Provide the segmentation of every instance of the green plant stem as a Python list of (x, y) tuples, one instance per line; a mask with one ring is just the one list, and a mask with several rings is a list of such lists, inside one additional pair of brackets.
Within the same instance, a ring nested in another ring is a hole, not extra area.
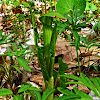
[[(53, 89), (54, 87), (54, 77), (52, 76), (49, 80), (47, 89)], [(54, 93), (53, 93), (46, 99), (48, 100), (52, 100), (53, 98)]]
[(35, 47), (36, 49), (37, 50), (36, 46), (37, 48), (37, 43), (36, 34), (34, 30), (35, 26), (35, 22), (32, 10), (32, 7), (30, 5), (30, 11), (32, 19), (32, 23), (34, 36)]
[(78, 50), (76, 50), (77, 54), (78, 64), (79, 69), (79, 73), (81, 73), (80, 62), (78, 52)]

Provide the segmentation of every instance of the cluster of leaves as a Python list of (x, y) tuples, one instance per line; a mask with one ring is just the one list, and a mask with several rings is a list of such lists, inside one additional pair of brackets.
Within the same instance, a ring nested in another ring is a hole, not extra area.
[[(38, 38), (39, 38), (37, 34), (38, 34), (34, 16), (33, 13), (32, 6), (33, 8), (34, 4), (33, 2), (22, 2), (23, 6), (30, 9), (29, 10), (31, 15), (32, 24), (34, 33), (34, 37), (36, 50), (38, 56), (39, 62), (43, 76), (45, 83), (46, 90), (47, 91), (43, 92), (42, 98), (40, 92), (41, 90), (31, 86), (32, 85), (21, 85), (21, 86), (16, 94), (15, 95), (12, 91), (5, 88), (0, 89), (0, 96), (12, 95), (13, 96), (13, 100), (19, 100), (17, 99), (23, 100), (24, 98), (23, 99), (24, 94), (28, 94), (32, 96), (34, 99), (39, 100), (59, 100), (64, 99), (75, 100), (86, 99), (91, 100), (93, 99), (83, 92), (75, 88), (74, 91), (75, 92), (68, 91), (70, 90), (65, 89), (67, 84), (81, 84), (86, 86), (91, 90), (99, 97), (100, 97), (100, 79), (98, 78), (90, 79), (83, 74), (81, 72), (80, 63), (79, 58), (78, 51), (80, 48), (80, 46), (84, 46), (85, 47), (89, 50), (92, 46), (99, 46), (100, 48), (100, 44), (95, 44), (95, 42), (94, 41), (88, 42), (87, 38), (81, 37), (78, 35), (79, 29), (77, 28), (81, 28), (87, 26), (85, 25), (89, 20), (89, 19), (84, 22), (80, 23), (77, 22), (86, 16), (82, 15), (85, 9), (86, 5), (86, 0), (58, 0), (57, 3), (56, 8), (57, 6), (57, 12), (52, 12), (45, 14), (40, 17), (40, 21), (42, 22), (43, 26), (43, 35), (44, 47), (39, 47), (38, 44)], [(65, 75), (64, 73), (65, 71), (68, 67), (66, 63), (63, 63), (62, 59), (60, 57), (59, 60), (59, 68), (58, 72), (53, 70), (54, 69), (55, 55), (55, 48), (57, 36), (57, 29), (61, 32), (67, 29), (71, 30), (72, 33), (74, 38), (74, 43), (72, 43), (72, 46), (75, 46), (76, 48), (79, 69), (80, 75), (81, 78), (77, 77), (73, 75)], [(14, 43), (10, 43), (12, 46), (12, 51), (8, 46), (7, 51), (7, 53), (3, 54), (2, 57), (5, 56), (9, 56), (11, 60), (11, 63), (10, 70), (8, 70), (9, 73), (13, 73), (14, 68), (15, 69), (20, 73), (23, 73), (19, 70), (19, 66), (14, 65), (13, 56), (15, 56), (20, 66), (31, 72), (31, 68), (26, 64), (29, 63), (29, 62), (24, 59), (24, 56), (30, 52), (25, 53), (25, 51), (29, 49), (29, 47), (25, 48), (18, 46)], [(57, 88), (57, 90), (63, 94), (63, 96), (55, 98), (53, 96), (56, 89), (56, 85), (58, 77), (60, 77), (60, 87)], [(0, 30), (1, 34), (0, 35), (1, 37), (0, 44), (2, 44), (8, 40), (10, 40), (6, 38), (9, 36), (6, 36), (2, 37), (2, 33)], [(13, 6), (19, 6), (20, 2), (19, 0), (16, 0), (16, 2), (13, 0), (10, 1), (15, 5)], [(55, 17), (55, 16), (66, 20), (67, 18), (67, 22), (60, 22), (59, 20), (52, 18)], [(80, 82), (67, 82), (66, 84), (67, 78), (70, 78)], [(19, 18), (23, 17), (19, 14), (20, 15), (17, 15), (19, 22), (21, 21), (25, 21), (24, 20)], [(85, 45), (81, 45), (80, 43), (80, 39), (81, 40), (85, 43)], [(98, 23), (96, 27), (99, 28), (100, 25)], [(9, 3), (9, 0), (7, 0), (7, 3)], [(54, 24), (54, 26), (51, 25)], [(20, 50), (17, 49), (19, 48)]]

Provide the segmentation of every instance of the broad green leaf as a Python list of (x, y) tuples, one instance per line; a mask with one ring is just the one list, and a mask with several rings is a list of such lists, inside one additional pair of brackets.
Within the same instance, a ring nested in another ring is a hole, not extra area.
[(95, 6), (93, 2), (88, 3), (90, 2), (86, 2), (86, 10), (92, 10), (93, 11), (97, 10), (96, 4)]
[(31, 86), (32, 85), (24, 85), (24, 84), (19, 88), (18, 93), (21, 93), (28, 90)]
[(5, 88), (1, 88), (3, 89), (0, 89), (0, 96), (2, 96), (13, 95), (13, 92), (10, 90)]
[(24, 100), (24, 96), (22, 94), (18, 96), (15, 95), (13, 98), (13, 100)]
[(57, 12), (60, 12), (58, 13), (65, 15), (63, 14), (67, 14), (71, 11), (69, 10), (77, 11), (75, 10), (79, 9), (79, 16), (84, 12), (86, 5), (86, 0), (58, 0), (56, 7), (57, 5)]
[(68, 67), (68, 65), (62, 61), (62, 58), (59, 58), (58, 63), (59, 61), (59, 70), (58, 71), (61, 76), (62, 73), (63, 75), (65, 71), (66, 71)]
[[(68, 67), (68, 65), (62, 61), (62, 58), (59, 58), (58, 63), (59, 61), (59, 70), (58, 71), (59, 75), (64, 74), (65, 70), (66, 71)], [(66, 84), (65, 84), (67, 80), (67, 78), (65, 77), (60, 77), (60, 86), (64, 88), (66, 87)]]
[(29, 63), (30, 62), (26, 60), (18, 57), (16, 57), (18, 61), (18, 62), (20, 65), (22, 67), (31, 72), (31, 68), (25, 63)]
[(29, 3), (25, 2), (22, 2), (22, 5), (24, 5), (24, 7), (29, 7)]
[(100, 22), (99, 23), (98, 21), (97, 26), (100, 31)]
[(20, 4), (20, 2), (18, 1), (14, 1), (14, 6), (19, 6)]
[(66, 19), (64, 16), (57, 12), (51, 12), (43, 15), (44, 16), (55, 17), (55, 16), (59, 18)]
[(75, 95), (75, 93), (70, 91), (67, 89), (61, 88), (63, 87), (58, 87), (58, 89), (57, 87), (58, 91), (62, 93), (62, 94), (69, 95)]
[(54, 89), (46, 89), (46, 91), (44, 93), (43, 91), (42, 100), (47, 100), (48, 96), (49, 96), (56, 90)]

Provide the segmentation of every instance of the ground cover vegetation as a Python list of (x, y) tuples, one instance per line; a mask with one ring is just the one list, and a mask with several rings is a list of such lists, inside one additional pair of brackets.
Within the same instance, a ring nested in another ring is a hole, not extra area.
[(8, 100), (99, 100), (100, 98), (100, 39), (100, 0), (4, 0), (0, 1), (1, 5), (0, 12), (0, 67), (0, 98)]

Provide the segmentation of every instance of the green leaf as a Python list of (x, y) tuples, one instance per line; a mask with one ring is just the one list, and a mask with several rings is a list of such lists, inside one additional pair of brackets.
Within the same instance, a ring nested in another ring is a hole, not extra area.
[(76, 50), (79, 50), (80, 42), (80, 38), (79, 34), (75, 31), (72, 32), (75, 39), (74, 42), (75, 40), (75, 44)]
[(71, 25), (73, 20), (70, 16), (69, 16), (65, 14), (64, 15), (68, 20), (69, 21), (70, 21)]
[(97, 72), (99, 70), (99, 66), (96, 66), (92, 65)]
[(78, 95), (82, 98), (88, 98), (88, 100), (92, 100), (92, 98), (87, 94), (81, 91), (80, 91), (76, 88), (74, 88), (74, 90), (76, 94), (77, 95)]
[(0, 96), (2, 96), (13, 95), (13, 92), (10, 90), (5, 88), (1, 88), (3, 89), (0, 89)]
[(25, 85), (23, 84), (18, 91), (18, 93), (21, 93), (28, 90), (31, 86), (32, 85)]
[(75, 10), (79, 9), (79, 16), (84, 12), (86, 5), (86, 0), (58, 0), (56, 7), (57, 5), (57, 12), (58, 12), (63, 15), (66, 14), (67, 14), (71, 11), (69, 10), (77, 11)]
[(28, 90), (40, 91), (39, 92), (42, 90), (35, 87), (29, 87)]
[(15, 54), (11, 53), (6, 53), (2, 55), (11, 56), (15, 56)]
[[(68, 65), (62, 61), (62, 58), (60, 58), (58, 59), (59, 65), (59, 70), (58, 71), (59, 75), (64, 74), (65, 70), (66, 71), (68, 67)], [(65, 85), (67, 78), (65, 77), (60, 77), (60, 86), (64, 88), (66, 87), (66, 83)]]
[(89, 45), (93, 43), (98, 42), (97, 40), (92, 40), (87, 44)]
[(81, 79), (82, 77), (81, 83), (82, 81), (85, 85), (90, 87), (91, 88), (95, 88), (93, 84), (88, 77), (87, 77), (82, 73), (80, 73)]
[(58, 71), (61, 76), (62, 73), (63, 75), (65, 71), (66, 71), (68, 67), (68, 65), (62, 61), (62, 58), (59, 58), (58, 63), (59, 61), (59, 70)]
[(80, 100), (82, 99), (77, 99), (81, 97), (77, 95), (69, 95), (65, 96), (66, 95), (62, 96), (52, 99), (55, 100), (72, 100), (72, 99), (76, 100)]
[(85, 28), (86, 26), (86, 22), (82, 22), (84, 23), (80, 23), (75, 26), (77, 28), (82, 27), (80, 28)]
[(73, 79), (78, 81), (82, 81), (80, 80), (82, 79), (74, 75), (69, 75), (63, 74), (65, 75), (60, 75), (60, 77), (64, 77)]
[(54, 89), (46, 89), (46, 91), (44, 93), (43, 91), (42, 100), (47, 100), (48, 96), (49, 96), (56, 90)]
[(64, 16), (57, 12), (51, 12), (43, 15), (44, 16), (55, 17), (55, 16), (59, 18), (66, 19)]
[(99, 23), (98, 21), (97, 26), (100, 31), (100, 22)]
[(50, 56), (50, 46), (52, 34), (53, 29), (52, 31), (52, 24), (53, 18), (52, 17), (44, 16), (40, 18), (41, 21), (43, 25), (43, 31), (44, 45), (44, 55), (46, 63), (46, 66), (49, 72), (49, 70)]
[(33, 100), (41, 100), (41, 95), (38, 91), (30, 90), (32, 91), (28, 90), (27, 92), (32, 96)]
[[(91, 81), (93, 82), (97, 89), (99, 93), (100, 94), (100, 78), (96, 77), (97, 78), (92, 78)], [(99, 98), (100, 96), (99, 94)]]
[(2, 30), (0, 30), (0, 39), (2, 39)]
[(88, 44), (88, 41), (86, 37), (80, 37), (81, 40), (86, 44)]
[(94, 46), (100, 47), (100, 44), (93, 44), (88, 47), (90, 48)]
[(24, 100), (24, 96), (22, 94), (18, 96), (15, 95), (13, 98), (13, 100)]
[(68, 34), (67, 33), (68, 41), (71, 42), (71, 36)]
[(20, 2), (18, 1), (14, 1), (14, 6), (19, 6), (20, 4)]
[(23, 48), (19, 51), (17, 51), (16, 55), (19, 56), (23, 55), (25, 51), (29, 49), (29, 46), (25, 48)]
[(50, 55), (51, 53), (50, 62), (51, 62), (48, 69), (49, 69), (49, 74), (51, 78), (53, 76), (53, 72), (55, 59), (55, 47), (58, 33), (57, 32), (57, 25), (56, 23), (53, 29), (53, 33), (51, 38), (50, 49)]
[(29, 7), (29, 3), (25, 2), (22, 2), (22, 5), (24, 5), (24, 7)]
[(49, 75), (46, 65), (43, 54), (43, 49), (39, 47), (38, 50), (38, 56), (39, 62), (43, 76), (45, 83), (47, 79), (48, 81), (49, 79)]
[(7, 53), (12, 53), (12, 51), (8, 46), (7, 49)]
[(87, 2), (86, 5), (86, 10), (90, 10), (94, 11), (97, 10), (96, 4), (95, 6), (93, 2), (88, 3), (90, 2)]
[(12, 65), (12, 67), (16, 69), (18, 72), (22, 74), (22, 73), (19, 68), (18, 66)]
[(25, 63), (29, 63), (30, 62), (26, 60), (18, 57), (16, 57), (18, 61), (18, 62), (20, 65), (22, 67), (31, 72), (31, 68)]
[(12, 44), (12, 47), (14, 51), (14, 52), (18, 53), (17, 52), (16, 44)]
[(66, 30), (66, 28), (70, 30), (69, 24), (70, 25), (68, 22), (58, 22), (57, 25), (57, 30), (60, 34), (61, 33)]
[(62, 94), (69, 95), (75, 95), (75, 93), (70, 91), (67, 89), (61, 88), (63, 87), (58, 87), (58, 89), (57, 87), (58, 91), (62, 93)]

